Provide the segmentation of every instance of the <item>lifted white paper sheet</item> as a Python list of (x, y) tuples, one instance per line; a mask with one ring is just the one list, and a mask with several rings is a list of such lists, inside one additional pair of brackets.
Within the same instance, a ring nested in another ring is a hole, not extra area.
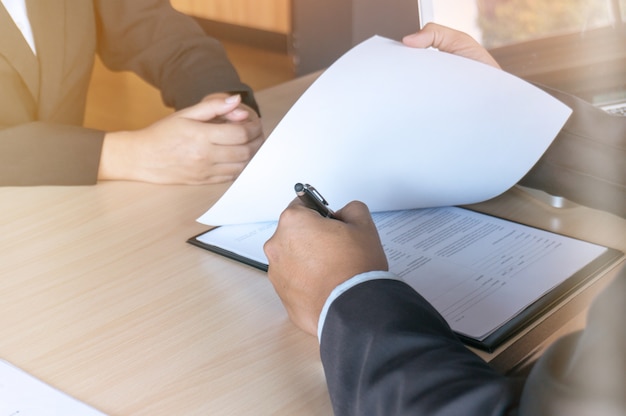
[(216, 204), (197, 221), (205, 224), (218, 225), (273, 221), (294, 197), (293, 185), (297, 182), (311, 183), (338, 209), (352, 200), (364, 201), (373, 212), (475, 203), (497, 196), (518, 182), (544, 153), (571, 113), (569, 108), (536, 87), (510, 74), (478, 62), (434, 50), (413, 49), (386, 38), (374, 37), (353, 48), (322, 74), (289, 111), (241, 175)]

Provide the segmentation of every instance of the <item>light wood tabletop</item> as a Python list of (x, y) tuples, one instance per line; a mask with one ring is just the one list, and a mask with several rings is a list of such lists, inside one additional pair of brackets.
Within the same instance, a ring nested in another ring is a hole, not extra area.
[[(227, 185), (203, 186), (164, 186), (127, 182), (104, 182), (89, 187), (0, 187), (0, 357), (57, 388), (109, 415), (332, 415), (316, 339), (301, 332), (291, 324), (265, 273), (186, 243), (186, 239), (207, 229), (195, 221), (227, 189)], [(556, 209), (516, 187), (495, 200), (474, 206), (480, 210), (626, 251), (626, 221), (615, 216), (583, 207)], [(495, 354), (478, 353), (505, 372), (536, 352), (554, 336), (581, 326), (586, 300), (545, 326), (520, 336)], [(312, 75), (257, 93), (268, 133), (316, 75)], [(603, 281), (584, 289), (592, 295)]]

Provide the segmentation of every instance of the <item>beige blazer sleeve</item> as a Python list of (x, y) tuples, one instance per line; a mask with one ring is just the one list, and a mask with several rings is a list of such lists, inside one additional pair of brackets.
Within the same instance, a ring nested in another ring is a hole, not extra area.
[(237, 72), (229, 60), (223, 47), (217, 40), (207, 36), (194, 20), (174, 10), (166, 0), (95, 0), (99, 43), (98, 52), (105, 64), (113, 70), (130, 70), (135, 72), (148, 82), (160, 89), (165, 105), (180, 109), (198, 102), (209, 93), (229, 91), (241, 93), (244, 102), (259, 112), (250, 87), (242, 83)]

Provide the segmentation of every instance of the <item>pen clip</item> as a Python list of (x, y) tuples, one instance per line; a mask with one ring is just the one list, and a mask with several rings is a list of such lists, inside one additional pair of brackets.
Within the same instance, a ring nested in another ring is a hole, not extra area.
[(326, 206), (330, 205), (328, 203), (322, 195), (318, 192), (316, 188), (308, 184), (305, 184), (305, 187), (306, 191), (311, 192), (316, 199), (321, 203)]
[(312, 186), (308, 184), (297, 183), (294, 188), (298, 197), (301, 199), (308, 208), (315, 210), (321, 215), (325, 217), (334, 218), (334, 212), (328, 207), (328, 203), (322, 195)]

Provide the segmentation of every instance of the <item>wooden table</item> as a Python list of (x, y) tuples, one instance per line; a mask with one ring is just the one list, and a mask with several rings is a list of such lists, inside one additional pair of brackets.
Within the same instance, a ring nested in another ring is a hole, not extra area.
[[(185, 243), (187, 238), (203, 231), (206, 227), (194, 221), (226, 190), (227, 186), (164, 186), (127, 182), (105, 182), (91, 187), (62, 187), (0, 188), (0, 357), (109, 415), (332, 415), (316, 340), (293, 327), (264, 273)], [(474, 207), (507, 218), (626, 250), (626, 220), (582, 207), (553, 209), (516, 187), (498, 198)], [(584, 309), (589, 299), (610, 277), (610, 272), (568, 302), (558, 312), (493, 354), (478, 353), (504, 372), (535, 353), (557, 335), (584, 325)], [(258, 93), (267, 133), (316, 75), (310, 76)]]

